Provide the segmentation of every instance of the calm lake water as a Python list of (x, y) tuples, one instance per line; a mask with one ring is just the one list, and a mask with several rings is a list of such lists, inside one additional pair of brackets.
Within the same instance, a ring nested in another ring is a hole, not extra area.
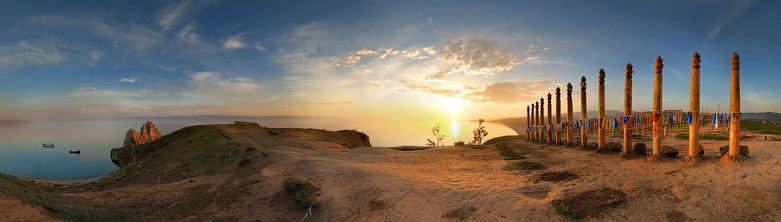
[[(0, 172), (20, 176), (53, 179), (84, 179), (98, 177), (118, 169), (110, 160), (110, 149), (121, 146), (128, 128), (138, 129), (146, 121), (151, 119), (162, 133), (167, 134), (186, 126), (200, 124), (220, 124), (231, 123), (236, 120), (257, 122), (267, 127), (320, 128), (330, 130), (355, 129), (369, 135), (372, 145), (377, 146), (425, 145), (427, 137), (434, 139), (430, 129), (438, 123), (429, 121), (372, 121), (309, 117), (232, 117), (212, 116), (208, 117), (178, 117), (130, 118), (106, 120), (32, 122), (18, 125), (0, 126)], [(450, 146), (456, 141), (472, 141), (472, 129), (477, 128), (477, 122), (459, 121), (440, 123), (441, 132), (446, 135), (445, 143)], [(513, 130), (502, 125), (491, 123), (483, 123), (489, 133), (485, 140), (499, 136), (516, 134)], [(41, 143), (55, 143), (55, 148), (43, 148)], [(69, 154), (70, 149), (79, 149), (82, 154)]]

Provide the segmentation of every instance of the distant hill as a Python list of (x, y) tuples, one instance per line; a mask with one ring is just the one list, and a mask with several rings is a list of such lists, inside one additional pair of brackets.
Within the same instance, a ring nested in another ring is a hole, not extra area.
[(22, 125), (30, 123), (32, 121), (23, 120), (12, 119), (8, 120), (0, 120), (0, 126), (9, 126)]
[(747, 119), (766, 120), (781, 120), (781, 113), (769, 112), (762, 112), (758, 113), (743, 113), (741, 117)]

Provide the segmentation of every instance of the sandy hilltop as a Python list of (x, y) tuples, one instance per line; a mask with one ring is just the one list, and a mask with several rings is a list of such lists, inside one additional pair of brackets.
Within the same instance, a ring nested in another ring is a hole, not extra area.
[[(493, 139), (480, 146), (406, 147), (371, 147), (369, 137), (357, 131), (330, 131), (311, 129), (267, 128), (251, 123), (237, 122), (236, 124), (190, 126), (148, 143), (121, 148), (111, 152), (121, 169), (96, 180), (74, 184), (57, 184), (0, 175), (0, 217), (35, 221), (58, 220), (207, 221), (298, 221), (304, 217), (308, 205), (315, 203), (312, 221), (569, 221), (575, 218), (590, 221), (775, 221), (781, 219), (781, 141), (765, 141), (762, 132), (745, 132), (752, 135), (741, 142), (751, 148), (750, 155), (735, 165), (725, 165), (719, 162), (720, 153), (718, 147), (727, 144), (722, 140), (701, 140), (705, 150), (704, 159), (696, 163), (681, 163), (680, 156), (647, 163), (640, 158), (623, 160), (614, 153), (603, 154), (557, 145), (525, 141), (525, 136), (509, 136)], [(302, 188), (312, 184), (311, 195), (299, 196), (287, 186), (296, 177)], [(684, 153), (686, 141), (670, 136), (664, 142)], [(610, 137), (607, 141), (619, 141), (619, 137)]]

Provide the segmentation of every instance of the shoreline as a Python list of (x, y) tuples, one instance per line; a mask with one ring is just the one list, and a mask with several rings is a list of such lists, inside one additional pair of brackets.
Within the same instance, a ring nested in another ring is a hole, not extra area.
[(74, 185), (86, 183), (94, 181), (102, 177), (102, 176), (86, 179), (51, 179), (43, 178), (31, 177), (19, 176), (8, 174), (6, 174), (15, 177), (19, 179), (27, 180), (35, 182), (41, 184), (62, 185)]

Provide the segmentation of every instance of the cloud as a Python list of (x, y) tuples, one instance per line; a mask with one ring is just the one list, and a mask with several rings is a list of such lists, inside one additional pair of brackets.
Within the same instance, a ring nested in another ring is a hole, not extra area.
[(438, 53), (438, 58), (443, 64), (443, 69), (430, 74), (427, 78), (434, 79), (445, 79), (450, 75), (456, 73), (463, 73), (469, 75), (492, 75), (497, 72), (509, 70), (521, 63), (521, 60), (513, 56), (508, 52), (500, 48), (493, 42), (477, 39), (472, 39), (468, 40), (447, 40), (444, 45)]
[(0, 69), (6, 70), (31, 65), (58, 64), (63, 62), (64, 58), (54, 46), (35, 46), (26, 41), (19, 41), (14, 44), (8, 45), (0, 45)]
[(454, 96), (462, 94), (462, 89), (464, 87), (458, 84), (449, 83), (445, 81), (419, 81), (401, 80), (400, 83), (408, 88), (413, 90), (435, 94), (449, 96)]
[(189, 75), (191, 84), (193, 85), (194, 89), (183, 92), (183, 95), (197, 97), (212, 97), (225, 98), (244, 99), (256, 96), (261, 87), (251, 79), (245, 77), (223, 78), (220, 74), (213, 72), (197, 72)]
[[(246, 45), (242, 40), (240, 35), (234, 35), (227, 39), (223, 44), (223, 48), (228, 49), (237, 49), (246, 47)], [(257, 42), (256, 45), (257, 47)]]
[(122, 90), (104, 89), (93, 87), (82, 87), (72, 92), (68, 93), (68, 97), (69, 96), (76, 99), (95, 98), (121, 97), (134, 97), (138, 98), (143, 97), (149, 97), (155, 94), (151, 92), (146, 90)]
[(131, 83), (135, 83), (139, 80), (138, 79), (134, 77), (130, 78), (128, 78), (124, 77), (126, 78), (122, 78), (118, 81), (122, 82)]
[(176, 4), (172, 4), (167, 7), (159, 14), (157, 22), (159, 26), (160, 26), (162, 30), (167, 30), (172, 27), (178, 24), (184, 15), (190, 10), (191, 2), (190, 0), (184, 0)]
[(268, 51), (266, 47), (265, 47), (258, 42), (255, 42), (254, 44), (254, 48), (262, 52), (266, 52)]
[(391, 57), (400, 56), (414, 60), (421, 60), (430, 58), (431, 55), (437, 54), (433, 47), (425, 47), (420, 49), (412, 48), (402, 50), (398, 50), (391, 48), (379, 48), (375, 50), (369, 49), (360, 49), (356, 51), (348, 53), (348, 54), (340, 58), (332, 57), (331, 59), (335, 66), (340, 67), (349, 67), (362, 61), (363, 58), (373, 58), (381, 60)]
[(753, 2), (753, 0), (742, 0), (740, 1), (730, 1), (731, 4), (734, 4), (730, 7), (730, 11), (726, 13), (718, 19), (715, 25), (709, 30), (707, 34), (706, 39), (707, 40), (717, 37), (721, 32), (723, 28), (731, 23), (745, 13), (745, 12)]
[(138, 26), (133, 23), (128, 24), (116, 23), (111, 23), (110, 20), (82, 17), (70, 17), (58, 15), (46, 15), (28, 18), (28, 22), (45, 26), (60, 26), (78, 28), (82, 28), (95, 36), (109, 41), (117, 48), (123, 50), (138, 51), (148, 49), (154, 46), (160, 45), (164, 40), (162, 35), (157, 32), (141, 26)]
[(471, 93), (466, 96), (465, 97), (475, 102), (482, 102), (505, 103), (505, 104), (532, 101), (536, 101), (537, 96), (549, 93), (555, 93), (555, 88), (562, 84), (546, 81), (533, 81), (521, 82), (513, 80), (507, 81), (495, 82), (486, 86), (483, 90)]

